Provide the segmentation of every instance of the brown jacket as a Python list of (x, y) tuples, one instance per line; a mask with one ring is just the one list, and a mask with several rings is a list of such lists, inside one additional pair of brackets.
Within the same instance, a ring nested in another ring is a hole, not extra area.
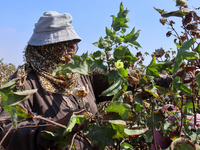
[[(49, 94), (44, 91), (40, 84), (34, 71), (31, 71), (28, 75), (23, 90), (38, 89), (36, 93), (23, 103), (31, 112), (32, 112), (47, 118), (49, 117), (56, 121), (57, 120), (62, 118), (69, 113), (72, 109), (83, 109), (83, 103), (79, 101), (79, 99), (75, 96), (69, 95), (71, 96), (64, 96), (56, 94)], [(41, 121), (23, 121), (18, 124), (18, 130), (12, 129), (11, 131), (2, 144), (5, 150), (38, 150), (53, 149), (53, 142), (46, 139), (41, 136), (41, 132), (43, 129), (43, 127), (38, 127)], [(108, 83), (104, 83), (99, 80), (99, 74), (95, 75), (87, 76), (79, 76), (79, 85), (82, 86), (88, 84), (90, 93), (85, 97), (87, 109), (94, 114), (98, 112), (96, 103), (99, 101), (104, 101), (108, 99), (104, 97), (99, 98), (98, 96), (102, 91), (108, 87)], [(77, 150), (86, 150), (91, 149), (88, 143), (84, 139), (76, 135), (75, 144)], [(1, 126), (4, 130), (0, 134), (2, 138), (11, 125), (11, 122), (1, 122)], [(8, 113), (2, 109), (0, 117), (9, 117)], [(23, 105), (19, 105), (27, 112), (28, 112), (26, 108)], [(15, 78), (16, 72), (11, 78)]]

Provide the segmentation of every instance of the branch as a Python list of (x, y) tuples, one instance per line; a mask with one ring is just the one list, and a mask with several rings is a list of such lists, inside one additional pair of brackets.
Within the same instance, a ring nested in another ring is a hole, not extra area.
[(50, 123), (63, 128), (65, 129), (68, 128), (64, 125), (60, 124), (56, 122), (45, 118), (40, 116), (34, 116), (33, 119), (38, 119), (36, 120), (40, 119), (38, 120), (43, 120)]
[(153, 137), (153, 143), (154, 141), (153, 145), (154, 143), (155, 150), (157, 150), (156, 141), (155, 140), (154, 127), (154, 104), (153, 100), (151, 100), (152, 106), (152, 123)]
[(184, 117), (183, 110), (183, 94), (181, 92), (181, 110), (180, 108), (181, 114), (181, 122), (180, 135), (178, 136), (182, 137), (181, 136), (183, 125), (183, 115)]
[[(192, 97), (193, 106), (194, 118), (194, 127), (196, 127), (196, 120), (197, 116), (196, 118), (197, 113), (196, 109), (195, 102), (196, 97)], [(193, 87), (193, 95), (195, 92), (195, 87)], [(192, 82), (193, 86), (194, 84), (194, 79)]]
[(74, 141), (75, 138), (78, 133), (79, 132), (75, 133), (72, 139), (71, 144), (69, 150), (71, 150), (73, 145)]
[(4, 141), (8, 134), (11, 130), (13, 127), (13, 126), (12, 124), (8, 131), (2, 139), (0, 143), (1, 146), (3, 142)]

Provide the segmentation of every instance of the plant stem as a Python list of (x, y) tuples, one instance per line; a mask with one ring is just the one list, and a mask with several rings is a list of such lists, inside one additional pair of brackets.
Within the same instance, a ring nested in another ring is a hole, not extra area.
[(155, 149), (156, 150), (157, 150), (156, 141), (155, 140), (154, 127), (154, 104), (153, 100), (151, 100), (152, 106), (152, 125), (153, 137), (153, 141)]
[(110, 64), (108, 64), (109, 56), (108, 52), (106, 50), (105, 52), (107, 61), (106, 59), (106, 61), (108, 65), (109, 73), (111, 71), (110, 68)]
[(44, 118), (40, 116), (34, 116), (33, 119), (38, 119), (43, 120), (50, 123), (63, 128), (66, 129), (67, 127), (54, 121)]
[(0, 145), (2, 145), (3, 141), (4, 141), (8, 134), (11, 130), (13, 127), (13, 125), (11, 125), (11, 126), (5, 135), (0, 142)]
[(0, 118), (0, 122), (8, 121), (12, 121), (11, 120), (10, 118)]
[(171, 27), (172, 29), (175, 33), (177, 38), (180, 39), (180, 38), (177, 32), (174, 28), (173, 25)]
[(117, 141), (117, 150), (120, 150), (120, 141)]
[[(196, 109), (195, 102), (196, 97), (192, 97), (193, 106), (194, 118), (194, 126), (196, 126), (196, 117), (197, 113)], [(193, 94), (195, 94), (195, 87), (193, 87)], [(193, 80), (192, 83), (194, 85), (193, 83), (195, 82)]]
[(72, 139), (71, 144), (69, 150), (71, 150), (73, 145), (74, 141), (75, 138), (78, 133), (79, 132), (75, 133)]
[(181, 121), (180, 134), (179, 136), (181, 137), (182, 130), (183, 126), (183, 120), (184, 116), (183, 111), (183, 95), (181, 93), (181, 110), (180, 108), (181, 114)]

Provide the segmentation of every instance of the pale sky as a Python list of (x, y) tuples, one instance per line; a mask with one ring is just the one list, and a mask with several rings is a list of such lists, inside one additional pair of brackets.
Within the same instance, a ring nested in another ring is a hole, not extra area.
[[(3, 58), (5, 63), (13, 63), (16, 67), (23, 64), (23, 50), (32, 34), (33, 33), (34, 25), (45, 11), (54, 10), (60, 13), (69, 13), (72, 15), (73, 19), (72, 25), (77, 33), (82, 39), (79, 45), (79, 49), (78, 54), (82, 54), (84, 52), (93, 52), (100, 49), (92, 45), (93, 42), (97, 42), (100, 36), (105, 37), (105, 27), (111, 28), (112, 19), (111, 15), (117, 15), (120, 3), (123, 2), (124, 8), (126, 8), (130, 11), (127, 16), (130, 20), (128, 24), (131, 31), (134, 26), (137, 30), (141, 30), (140, 36), (137, 40), (142, 47), (138, 51), (134, 48), (131, 49), (133, 55), (139, 51), (143, 53), (147, 51), (150, 55), (154, 50), (162, 47), (166, 51), (172, 48), (174, 51), (176, 48), (173, 42), (174, 37), (166, 38), (167, 26), (163, 26), (159, 21), (161, 17), (159, 13), (155, 11), (153, 7), (163, 9), (166, 11), (178, 10), (175, 5), (175, 0), (123, 0), (125, 1), (117, 0), (55, 0), (0, 0), (0, 17), (1, 21), (0, 26), (0, 59)], [(189, 0), (188, 2), (189, 8), (200, 7), (200, 0)], [(180, 25), (181, 19), (174, 17), (170, 19), (175, 19), (177, 28), (180, 34)], [(145, 64), (148, 65), (151, 60), (150, 56), (145, 58)], [(197, 12), (199, 16), (199, 11), (197, 11)]]

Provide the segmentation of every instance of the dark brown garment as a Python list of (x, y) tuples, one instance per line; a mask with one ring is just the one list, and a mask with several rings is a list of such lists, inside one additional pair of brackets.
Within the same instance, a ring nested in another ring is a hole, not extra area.
[[(38, 89), (36, 93), (23, 103), (31, 112), (32, 112), (47, 118), (50, 117), (55, 121), (62, 118), (74, 109), (83, 109), (83, 104), (78, 97), (72, 95), (68, 96), (62, 96), (62, 95), (46, 93), (41, 86), (34, 71), (32, 71), (27, 75), (27, 80), (24, 86), (23, 90)], [(2, 145), (7, 150), (42, 150), (49, 149), (53, 146), (53, 142), (45, 139), (41, 136), (41, 132), (43, 129), (43, 127), (33, 127), (39, 125), (39, 121), (23, 121), (18, 124), (18, 130), (12, 129), (11, 131), (4, 141)], [(98, 94), (108, 87), (108, 83), (104, 83), (99, 80), (99, 74), (95, 75), (87, 76), (79, 76), (79, 82), (80, 86), (88, 84), (90, 93), (85, 97), (86, 103), (86, 108), (94, 114), (98, 112), (97, 108), (96, 101), (104, 101), (108, 99), (104, 97), (98, 98)], [(75, 140), (75, 145), (77, 150), (87, 150), (91, 149), (88, 143), (84, 139), (79, 136), (77, 136)], [(9, 122), (1, 123), (1, 127), (5, 130), (1, 132), (1, 139), (12, 124)], [(2, 109), (0, 117), (9, 117), (8, 113)], [(26, 108), (21, 104), (19, 105), (27, 112), (28, 112)], [(11, 77), (15, 79), (16, 73)]]

